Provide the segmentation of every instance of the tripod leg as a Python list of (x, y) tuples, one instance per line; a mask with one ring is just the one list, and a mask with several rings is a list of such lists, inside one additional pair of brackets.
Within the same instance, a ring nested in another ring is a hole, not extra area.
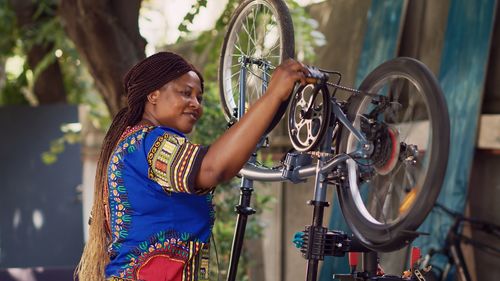
[(227, 281), (232, 281), (236, 280), (237, 269), (242, 248), (243, 244), (244, 237), (248, 216), (254, 214), (255, 210), (250, 207), (251, 197), (253, 190), (253, 181), (248, 179), (242, 178), (242, 182), (240, 190), (240, 200), (239, 204), (235, 207), (237, 214), (237, 219), (231, 252), (229, 268), (228, 272)]

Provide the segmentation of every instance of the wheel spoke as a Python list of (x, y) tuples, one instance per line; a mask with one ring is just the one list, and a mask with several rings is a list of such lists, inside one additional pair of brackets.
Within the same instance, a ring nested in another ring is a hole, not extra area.
[[(249, 39), (247, 43), (247, 49), (249, 52), (249, 54), (251, 54), (250, 49), (251, 51), (250, 43), (252, 43), (255, 47), (257, 44), (252, 37), (250, 33), (250, 30), (249, 32), (246, 25), (244, 25), (242, 26), (247, 35)], [(248, 25), (248, 18), (246, 18), (246, 21)]]
[[(278, 40), (278, 43), (271, 47), (271, 48), (268, 53), (271, 53), (276, 49), (280, 47), (279, 42)], [(278, 57), (280, 56), (276, 56), (274, 57)], [(269, 57), (268, 55), (267, 57)]]
[[(253, 34), (254, 42), (257, 42), (256, 25), (256, 23), (258, 19), (258, 14), (257, 10), (261, 8), (263, 6), (259, 5), (256, 9), (254, 9), (253, 27)], [(254, 47), (253, 52), (255, 51), (255, 48), (257, 45), (258, 44), (254, 43)]]
[(235, 72), (228, 77), (226, 77), (224, 81), (233, 80), (231, 79), (238, 75), (239, 77), (240, 71), (236, 71), (238, 72)]
[(239, 51), (240, 51), (241, 55), (245, 55), (245, 53), (240, 49), (239, 45), (234, 45), (235, 48)]
[(388, 222), (388, 217), (391, 218), (390, 213), (391, 209), (390, 209), (393, 203), (391, 199), (393, 198), (393, 193), (395, 192), (394, 188), (394, 184), (393, 182), (389, 182), (389, 187), (388, 185), (387, 191), (384, 197), (383, 204), (382, 202), (381, 215), (382, 219), (385, 224)]

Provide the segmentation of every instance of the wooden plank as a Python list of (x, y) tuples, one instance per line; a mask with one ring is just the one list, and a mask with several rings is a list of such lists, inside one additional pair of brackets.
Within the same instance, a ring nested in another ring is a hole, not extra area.
[(480, 120), (480, 124), (478, 136), (477, 148), (482, 149), (500, 150), (500, 114), (482, 114)]

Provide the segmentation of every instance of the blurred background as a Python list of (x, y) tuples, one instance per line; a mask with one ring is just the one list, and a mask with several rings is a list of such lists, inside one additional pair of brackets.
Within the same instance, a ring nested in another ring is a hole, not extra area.
[[(230, 16), (240, 1), (174, 0), (129, 0), (125, 2), (116, 0), (0, 0), (0, 280), (72, 280), (72, 272), (80, 257), (87, 235), (87, 222), (92, 200), (94, 175), (101, 142), (112, 116), (123, 104), (122, 76), (135, 62), (158, 51), (168, 50), (180, 53), (203, 71), (206, 83), (205, 113), (191, 137), (194, 142), (209, 144), (227, 128), (218, 98), (217, 71), (220, 48)], [(439, 202), (459, 213), (500, 224), (500, 173), (500, 92), (496, 87), (500, 80), (500, 21), (496, 19), (498, 4), (496, 0), (360, 0), (290, 1), (286, 3), (291, 11), (295, 31), (296, 57), (306, 63), (341, 72), (345, 86), (358, 86), (366, 75), (379, 64), (396, 56), (409, 56), (421, 60), (435, 73), (445, 93), (452, 126), (448, 170)], [(293, 234), (311, 222), (312, 212), (306, 201), (313, 198), (312, 180), (305, 183), (265, 183), (257, 185), (252, 206), (258, 211), (249, 222), (237, 280), (302, 280), (307, 264), (292, 244)], [(211, 260), (214, 281), (218, 273), (225, 279), (235, 220), (234, 207), (238, 202), (239, 184), (237, 180), (218, 187), (215, 199), (217, 214), (214, 236), (219, 255)], [(424, 254), (430, 250), (442, 248), (452, 219), (441, 212), (432, 212), (420, 230), (431, 234), (417, 239), (413, 244), (422, 248)], [(489, 256), (469, 245), (463, 246), (474, 280), (497, 280), (500, 276), (500, 259)], [(394, 253), (382, 253), (382, 262), (388, 273), (399, 274), (408, 266), (408, 248)], [(329, 258), (321, 266), (321, 280), (333, 280), (333, 274), (349, 272), (346, 258)], [(332, 188), (328, 193), (332, 203), (324, 223), (331, 228), (347, 231)], [(489, 240), (473, 230), (463, 229), (464, 233), (475, 239), (500, 248), (500, 241)], [(286, 128), (282, 124), (274, 133), (286, 136)], [(285, 151), (291, 147), (285, 143), (275, 149)]]

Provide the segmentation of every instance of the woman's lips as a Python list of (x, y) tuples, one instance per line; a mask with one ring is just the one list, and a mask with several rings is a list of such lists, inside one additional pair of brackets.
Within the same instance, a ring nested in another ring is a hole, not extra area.
[(183, 113), (189, 116), (193, 121), (197, 121), (199, 119), (199, 115), (197, 113), (189, 112), (185, 112), (187, 113)]

